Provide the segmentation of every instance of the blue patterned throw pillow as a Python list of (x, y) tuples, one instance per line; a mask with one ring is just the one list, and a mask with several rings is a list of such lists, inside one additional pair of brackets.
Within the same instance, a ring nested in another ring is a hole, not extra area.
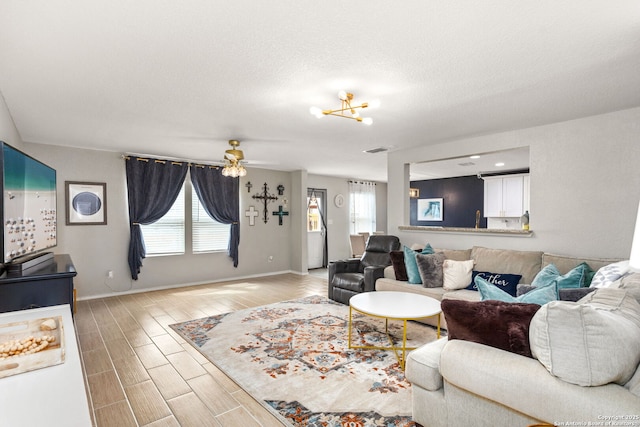
[(518, 297), (513, 296), (508, 294), (479, 276), (476, 276), (475, 281), (483, 301), (490, 300), (494, 300), (512, 303), (528, 303), (541, 305), (541, 306), (549, 302), (557, 300), (557, 290), (555, 284), (539, 288), (536, 288)]
[(475, 281), (475, 277), (480, 277), (489, 283), (494, 285), (508, 294), (515, 297), (517, 292), (517, 286), (522, 276), (515, 274), (508, 274), (474, 271), (472, 273), (472, 281), (465, 289), (470, 290), (479, 291)]
[(601, 268), (596, 272), (590, 285), (590, 287), (594, 287), (598, 288), (609, 287), (615, 282), (629, 273), (629, 261), (625, 260), (607, 265)]

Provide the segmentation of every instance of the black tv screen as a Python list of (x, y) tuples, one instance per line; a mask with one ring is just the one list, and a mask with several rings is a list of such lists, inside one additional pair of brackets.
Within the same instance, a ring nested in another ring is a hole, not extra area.
[(35, 254), (49, 248), (56, 246), (57, 222), (56, 189), (56, 170), (1, 141), (2, 152), (0, 159), (2, 173), (0, 177), (3, 194), (0, 202), (1, 206), (3, 226), (2, 240), (3, 262), (7, 263), (28, 255)]

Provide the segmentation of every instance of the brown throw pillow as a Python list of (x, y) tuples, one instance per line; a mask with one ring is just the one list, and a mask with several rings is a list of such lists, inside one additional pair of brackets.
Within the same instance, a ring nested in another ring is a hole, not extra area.
[(528, 357), (532, 357), (529, 340), (529, 326), (534, 315), (540, 308), (539, 304), (517, 303), (509, 303), (495, 300), (479, 301), (469, 301), (444, 299), (441, 303), (441, 308), (446, 320), (449, 339), (457, 339), (470, 341), (486, 345)]
[(404, 251), (400, 250), (390, 252), (391, 260), (395, 275), (396, 280), (403, 281), (408, 281), (408, 277), (405, 264), (404, 257)]
[(423, 286), (427, 288), (443, 287), (444, 278), (443, 273), (443, 266), (445, 258), (445, 255), (441, 253), (436, 253), (434, 254), (416, 254), (416, 260), (418, 269)]

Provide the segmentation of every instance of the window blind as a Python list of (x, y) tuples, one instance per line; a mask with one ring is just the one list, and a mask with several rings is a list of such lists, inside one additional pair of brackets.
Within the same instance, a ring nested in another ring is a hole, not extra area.
[(185, 191), (184, 184), (175, 202), (167, 214), (155, 223), (148, 225), (140, 225), (144, 240), (147, 255), (165, 255), (184, 254), (185, 250)]
[(197, 196), (195, 191), (192, 187), (192, 249), (193, 253), (202, 253), (214, 251), (226, 251), (229, 245), (230, 233), (231, 225), (218, 223), (208, 215)]

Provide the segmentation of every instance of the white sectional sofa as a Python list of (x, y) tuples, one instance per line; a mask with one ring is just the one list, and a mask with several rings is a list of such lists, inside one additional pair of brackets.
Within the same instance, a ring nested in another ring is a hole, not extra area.
[[(538, 310), (531, 321), (532, 332), (536, 321), (536, 337), (531, 338), (531, 348), (538, 347), (533, 358), (470, 341), (444, 337), (411, 352), (407, 360), (406, 377), (412, 383), (413, 419), (425, 427), (450, 426), (525, 426), (541, 423), (556, 425), (614, 425), (618, 421), (640, 426), (640, 302), (640, 273), (625, 277), (623, 290), (615, 290), (615, 297), (625, 298), (625, 328), (609, 327), (610, 333), (598, 336), (605, 329), (587, 322), (580, 328), (571, 310), (584, 306), (598, 315), (605, 310), (604, 319), (621, 311), (618, 307), (602, 309), (602, 301), (598, 302), (608, 290), (592, 292), (578, 302), (559, 301), (547, 304)], [(444, 252), (448, 259), (472, 259), (476, 261), (475, 270), (515, 273), (522, 275), (521, 283), (530, 283), (541, 268), (552, 263), (564, 274), (582, 262), (587, 262), (594, 271), (617, 260), (599, 259), (581, 259), (538, 252), (525, 252), (475, 247), (468, 250)], [(376, 281), (376, 290), (413, 292), (444, 300), (480, 301), (479, 292), (467, 290), (445, 291), (441, 288), (426, 288), (393, 279), (393, 268), (388, 268), (384, 277)], [(552, 332), (557, 325), (567, 339), (547, 341), (540, 337), (556, 336), (541, 334), (540, 330)], [(588, 382), (599, 375), (613, 375), (608, 371), (625, 368), (626, 376)], [(567, 321), (558, 321), (564, 314), (568, 307)], [(628, 331), (622, 337), (616, 333), (621, 329)], [(634, 359), (634, 349), (638, 349), (638, 357)], [(631, 346), (629, 351), (620, 351), (626, 346)], [(629, 379), (629, 372), (635, 372)]]

